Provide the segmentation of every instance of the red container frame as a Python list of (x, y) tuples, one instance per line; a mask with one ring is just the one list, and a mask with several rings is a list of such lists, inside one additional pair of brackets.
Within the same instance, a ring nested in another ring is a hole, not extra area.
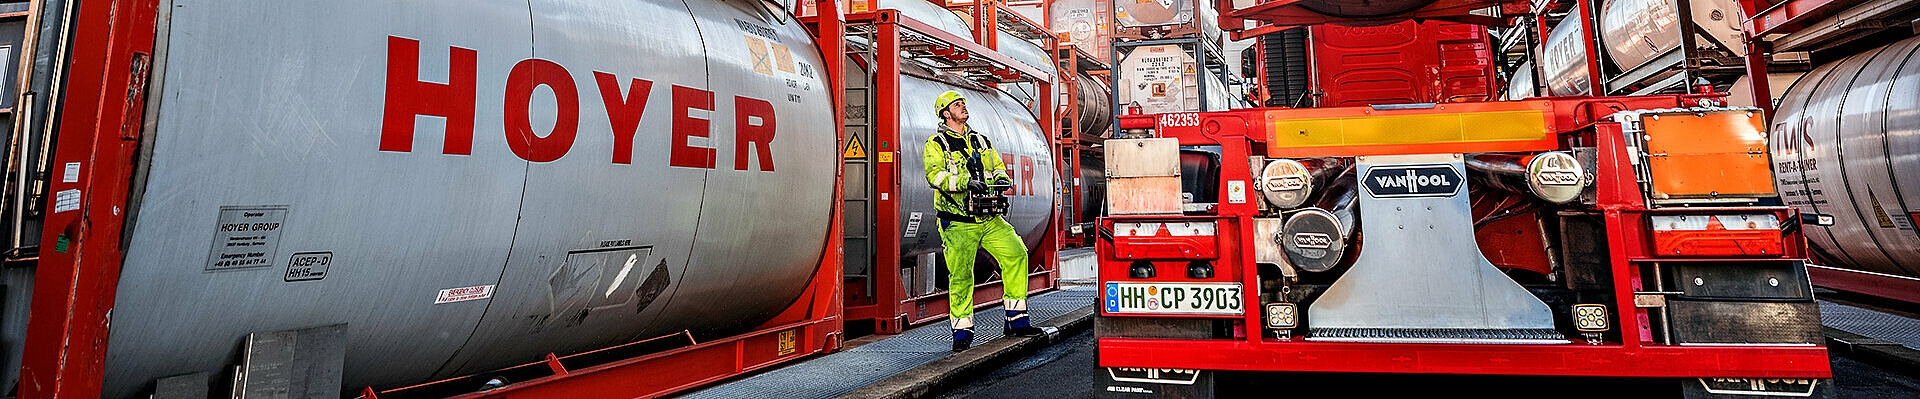
[[(847, 303), (844, 320), (851, 323), (871, 322), (875, 333), (898, 334), (913, 326), (940, 320), (948, 316), (948, 297), (945, 291), (916, 296), (907, 294), (900, 273), (901, 234), (899, 223), (889, 222), (900, 220), (901, 185), (911, 181), (901, 177), (918, 175), (898, 170), (899, 162), (878, 162), (884, 166), (874, 168), (874, 221), (885, 221), (874, 226), (873, 264), (878, 271), (874, 274), (875, 293), (872, 303)], [(937, 52), (941, 54), (970, 58), (997, 66), (994, 75), (1035, 82), (1041, 93), (1051, 92), (1054, 84), (1044, 72), (1000, 54), (990, 46), (974, 43), (972, 39), (956, 36), (889, 9), (848, 14), (847, 23), (855, 29), (871, 29), (874, 33), (874, 47), (877, 54), (900, 54), (903, 50)], [(899, 108), (901, 66), (899, 57), (875, 57), (873, 87), (875, 91), (873, 148), (879, 156), (889, 157), (901, 144), (901, 116), (910, 113)], [(1063, 215), (1055, 211), (1037, 251), (1029, 256), (1031, 262), (1043, 266), (1031, 269), (1028, 278), (1030, 293), (1058, 288), (1058, 257), (1064, 230)], [(975, 285), (974, 307), (996, 306), (1001, 300), (1003, 287), (997, 281)], [(907, 34), (937, 43), (933, 46), (904, 47), (903, 38)], [(1038, 121), (1043, 132), (1055, 131), (1054, 118), (1043, 117)], [(1053, 160), (1060, 160), (1058, 140), (1048, 133)], [(1040, 109), (1052, 109), (1053, 96), (1040, 96)], [(1011, 14), (1004, 4), (993, 1), (981, 4)], [(981, 26), (998, 26), (999, 22), (985, 21)], [(1057, 210), (1060, 199), (1057, 194), (1053, 201)], [(987, 32), (984, 37), (993, 38), (997, 36)]]

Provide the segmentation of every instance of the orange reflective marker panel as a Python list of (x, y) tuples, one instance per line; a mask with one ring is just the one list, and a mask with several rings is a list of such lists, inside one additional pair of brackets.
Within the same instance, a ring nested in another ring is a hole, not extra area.
[(1651, 174), (1653, 190), (1652, 196), (1656, 200), (1694, 198), (1762, 197), (1775, 195), (1764, 127), (1765, 120), (1759, 113), (1743, 111), (1716, 111), (1704, 113), (1685, 113), (1646, 115), (1641, 118), (1645, 133), (1646, 155)]

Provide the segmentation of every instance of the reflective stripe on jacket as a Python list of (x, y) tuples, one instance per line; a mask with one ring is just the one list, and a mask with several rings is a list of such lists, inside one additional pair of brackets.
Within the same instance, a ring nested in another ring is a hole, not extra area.
[[(984, 176), (978, 180), (990, 182), (997, 177), (1007, 177), (1006, 166), (988, 138), (969, 127), (965, 134), (952, 131), (943, 124), (939, 128), (939, 133), (928, 139), (923, 150), (923, 164), (928, 184), (936, 191), (935, 207), (940, 213), (958, 216), (967, 215), (963, 203), (966, 197), (969, 181), (974, 180), (968, 160), (977, 154)], [(970, 218), (961, 222), (979, 222), (985, 218)]]

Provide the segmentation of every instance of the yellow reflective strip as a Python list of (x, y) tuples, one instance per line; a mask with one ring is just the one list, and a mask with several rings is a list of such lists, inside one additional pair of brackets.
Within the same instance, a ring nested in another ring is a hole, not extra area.
[(1549, 138), (1544, 111), (1520, 111), (1470, 112), (1441, 114), (1377, 115), (1350, 117), (1273, 120), (1272, 148), (1381, 145), (1396, 145), (1541, 140)]

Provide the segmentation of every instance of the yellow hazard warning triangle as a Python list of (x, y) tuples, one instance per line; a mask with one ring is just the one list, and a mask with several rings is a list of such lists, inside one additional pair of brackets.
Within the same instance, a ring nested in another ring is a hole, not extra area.
[(865, 158), (867, 155), (857, 136), (851, 136), (845, 151), (843, 153), (843, 158), (849, 159), (860, 158)]

